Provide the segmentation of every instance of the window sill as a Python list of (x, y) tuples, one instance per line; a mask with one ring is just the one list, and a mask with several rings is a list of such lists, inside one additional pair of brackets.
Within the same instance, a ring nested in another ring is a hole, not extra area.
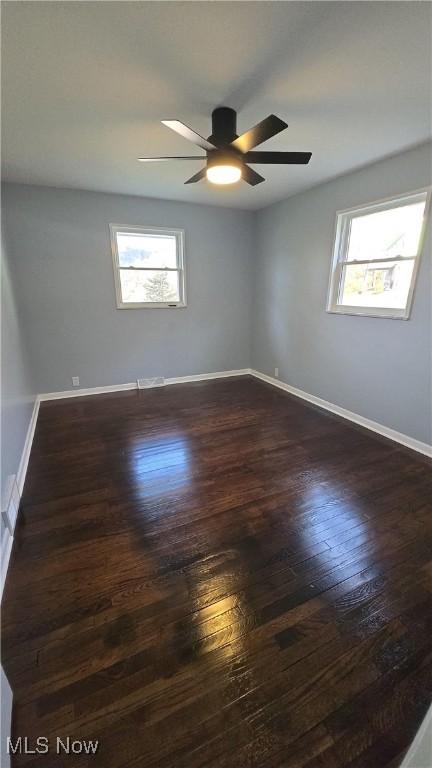
[(178, 309), (187, 307), (186, 303), (181, 302), (179, 303), (117, 303), (117, 309), (125, 310), (144, 309)]
[(371, 311), (366, 308), (355, 308), (349, 307), (337, 308), (334, 307), (326, 309), (326, 312), (330, 314), (346, 315), (364, 317), (398, 320), (409, 320), (409, 314), (403, 310), (400, 314), (396, 309), (396, 312), (375, 312)]

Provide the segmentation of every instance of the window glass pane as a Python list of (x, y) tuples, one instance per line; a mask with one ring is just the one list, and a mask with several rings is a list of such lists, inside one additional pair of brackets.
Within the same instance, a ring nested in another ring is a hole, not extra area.
[(414, 258), (403, 262), (388, 262), (384, 263), (374, 262), (368, 264), (344, 266), (338, 303), (340, 305), (405, 309), (414, 265)]
[(411, 257), (417, 254), (425, 207), (425, 201), (415, 203), (377, 212), (369, 215), (359, 216), (352, 219), (346, 260), (377, 260), (385, 258), (393, 258), (397, 256)]
[(142, 271), (124, 270), (120, 269), (120, 275), (122, 298), (122, 302), (127, 303), (164, 302), (176, 302), (180, 301), (179, 285), (179, 274), (177, 271), (173, 272), (159, 271)]
[(171, 268), (175, 269), (177, 267), (176, 256), (176, 237), (173, 235), (164, 235), (133, 233), (134, 234), (118, 232), (116, 236), (119, 256), (119, 264), (124, 267), (165, 268)]

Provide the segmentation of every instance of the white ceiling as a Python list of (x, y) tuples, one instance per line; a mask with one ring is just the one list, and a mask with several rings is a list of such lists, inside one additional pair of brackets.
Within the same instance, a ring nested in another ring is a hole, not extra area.
[[(107, 191), (255, 209), (390, 154), (427, 140), (431, 135), (431, 3), (422, 2), (11, 2), (3, 3), (3, 151), (3, 176), (11, 181)], [(289, 123), (289, 128), (259, 149), (313, 151), (309, 166), (254, 166), (267, 180), (255, 189), (242, 183), (234, 188), (216, 188), (205, 181), (184, 187), (183, 182), (201, 167), (200, 162), (189, 161), (143, 165), (135, 159), (143, 155), (202, 154), (200, 150), (162, 125), (160, 119), (180, 118), (204, 136), (210, 135), (210, 111), (220, 104), (237, 109), (239, 133), (273, 112)]]

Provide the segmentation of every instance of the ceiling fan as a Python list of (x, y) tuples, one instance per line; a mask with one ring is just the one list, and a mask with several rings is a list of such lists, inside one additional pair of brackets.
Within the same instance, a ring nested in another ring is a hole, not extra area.
[(212, 134), (206, 139), (178, 120), (163, 120), (162, 123), (206, 151), (206, 155), (196, 156), (138, 158), (142, 162), (177, 160), (207, 160), (206, 166), (187, 180), (185, 184), (195, 183), (206, 177), (211, 182), (217, 184), (232, 184), (242, 179), (253, 186), (266, 180), (247, 164), (307, 164), (311, 157), (311, 152), (270, 152), (252, 151), (255, 147), (271, 138), (288, 127), (286, 123), (274, 115), (269, 116), (252, 128), (239, 136), (236, 132), (237, 115), (235, 110), (228, 107), (218, 107), (212, 113)]

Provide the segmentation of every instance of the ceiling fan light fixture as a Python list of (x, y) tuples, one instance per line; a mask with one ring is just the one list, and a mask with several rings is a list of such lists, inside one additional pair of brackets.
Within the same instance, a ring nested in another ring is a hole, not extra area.
[(207, 167), (206, 172), (207, 179), (214, 184), (223, 185), (227, 185), (235, 183), (241, 179), (242, 173), (240, 166), (229, 164), (216, 164)]
[(208, 138), (204, 138), (179, 120), (163, 120), (162, 123), (179, 135), (207, 152), (205, 156), (150, 157), (138, 158), (142, 162), (177, 160), (196, 160), (207, 159), (206, 165), (199, 171), (185, 181), (186, 185), (197, 183), (206, 178), (214, 185), (232, 185), (241, 180), (251, 186), (256, 186), (266, 179), (250, 167), (250, 163), (260, 163), (282, 165), (307, 164), (311, 157), (312, 152), (254, 151), (255, 147), (269, 140), (287, 128), (288, 124), (273, 114), (268, 116), (243, 134), (237, 136), (236, 113), (233, 108), (220, 106), (212, 111), (212, 133)]

